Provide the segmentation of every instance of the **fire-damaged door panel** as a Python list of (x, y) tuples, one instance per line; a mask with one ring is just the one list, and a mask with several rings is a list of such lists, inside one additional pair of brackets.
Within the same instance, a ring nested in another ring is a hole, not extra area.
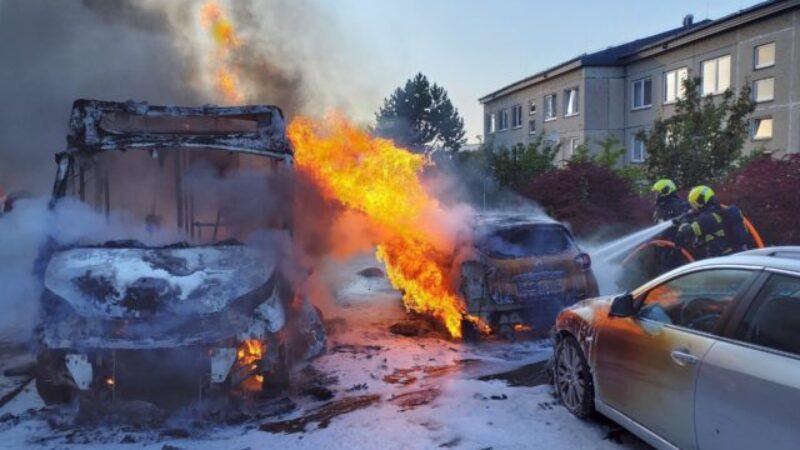
[(273, 106), (212, 107), (188, 108), (80, 100), (73, 105), (67, 151), (59, 154), (52, 206), (75, 200), (108, 216), (108, 229), (92, 239), (45, 247), (38, 261), (44, 283), (37, 378), (37, 390), (47, 403), (68, 401), (78, 395), (96, 400), (145, 400), (168, 408), (219, 390), (232, 392), (259, 391), (264, 385), (289, 383), (292, 368), (324, 352), (326, 339), (319, 312), (290, 283), (281, 269), (288, 267), (286, 245), (291, 238), (291, 207), (273, 198), (291, 165), (292, 151), (285, 134), (282, 111)]

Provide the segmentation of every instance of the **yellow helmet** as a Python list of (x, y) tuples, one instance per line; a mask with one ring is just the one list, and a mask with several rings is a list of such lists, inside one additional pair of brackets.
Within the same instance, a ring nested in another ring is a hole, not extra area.
[(695, 209), (699, 209), (706, 205), (710, 202), (715, 198), (715, 194), (713, 190), (709, 187), (704, 185), (700, 185), (695, 187), (690, 191), (688, 196), (688, 200), (691, 206)]
[(668, 195), (673, 193), (677, 191), (677, 187), (673, 181), (669, 179), (659, 179), (652, 187), (652, 192), (657, 192), (661, 196)]

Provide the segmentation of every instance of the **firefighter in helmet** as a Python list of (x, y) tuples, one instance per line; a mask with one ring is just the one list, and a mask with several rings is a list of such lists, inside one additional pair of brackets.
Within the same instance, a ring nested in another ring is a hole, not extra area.
[(696, 258), (702, 258), (722, 256), (744, 250), (752, 246), (751, 238), (744, 225), (744, 218), (740, 210), (734, 205), (727, 207), (721, 205), (717, 200), (714, 192), (710, 187), (702, 185), (694, 188), (690, 191), (688, 198), (693, 214), (678, 224), (677, 240), (680, 245), (692, 249)]
[(682, 215), (691, 209), (689, 204), (678, 196), (676, 184), (671, 179), (660, 179), (653, 185), (651, 190), (657, 195), (656, 199), (655, 210), (653, 215), (654, 221), (659, 222), (671, 220)]

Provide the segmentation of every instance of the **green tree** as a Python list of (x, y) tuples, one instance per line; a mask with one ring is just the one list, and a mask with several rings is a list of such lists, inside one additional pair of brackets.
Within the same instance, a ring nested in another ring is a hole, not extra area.
[(376, 133), (381, 136), (392, 139), (397, 143), (418, 152), (427, 152), (436, 147), (441, 146), (456, 153), (466, 141), (463, 120), (449, 98), (446, 89), (436, 84), (431, 84), (425, 75), (418, 73), (386, 98), (376, 115)]
[(596, 154), (590, 154), (588, 143), (584, 143), (578, 146), (574, 151), (569, 163), (571, 164), (590, 163), (613, 170), (626, 151), (624, 147), (620, 146), (618, 139), (612, 135), (608, 134), (603, 140), (594, 140), (599, 145), (600, 149)]
[(560, 142), (554, 143), (547, 141), (540, 135), (526, 146), (520, 143), (510, 147), (502, 147), (496, 150), (487, 149), (489, 166), (492, 174), (500, 185), (518, 190), (537, 176), (547, 172), (555, 168), (554, 160), (561, 146)]
[(755, 109), (755, 103), (751, 97), (751, 88), (746, 83), (737, 96), (730, 88), (718, 97), (700, 95), (700, 78), (690, 78), (684, 81), (684, 96), (675, 104), (675, 114), (665, 119), (657, 118), (650, 132), (640, 132), (638, 137), (644, 139), (647, 152), (646, 172), (650, 179), (671, 178), (680, 186), (687, 187), (719, 181), (727, 175), (741, 156), (744, 142), (748, 135), (749, 116)]

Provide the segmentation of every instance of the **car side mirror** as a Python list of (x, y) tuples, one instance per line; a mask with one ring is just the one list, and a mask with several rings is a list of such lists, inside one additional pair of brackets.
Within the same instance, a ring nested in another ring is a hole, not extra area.
[(618, 296), (613, 299), (609, 312), (609, 317), (621, 317), (619, 318), (630, 317), (636, 314), (636, 309), (634, 306), (634, 300), (633, 295), (629, 293), (625, 293)]

